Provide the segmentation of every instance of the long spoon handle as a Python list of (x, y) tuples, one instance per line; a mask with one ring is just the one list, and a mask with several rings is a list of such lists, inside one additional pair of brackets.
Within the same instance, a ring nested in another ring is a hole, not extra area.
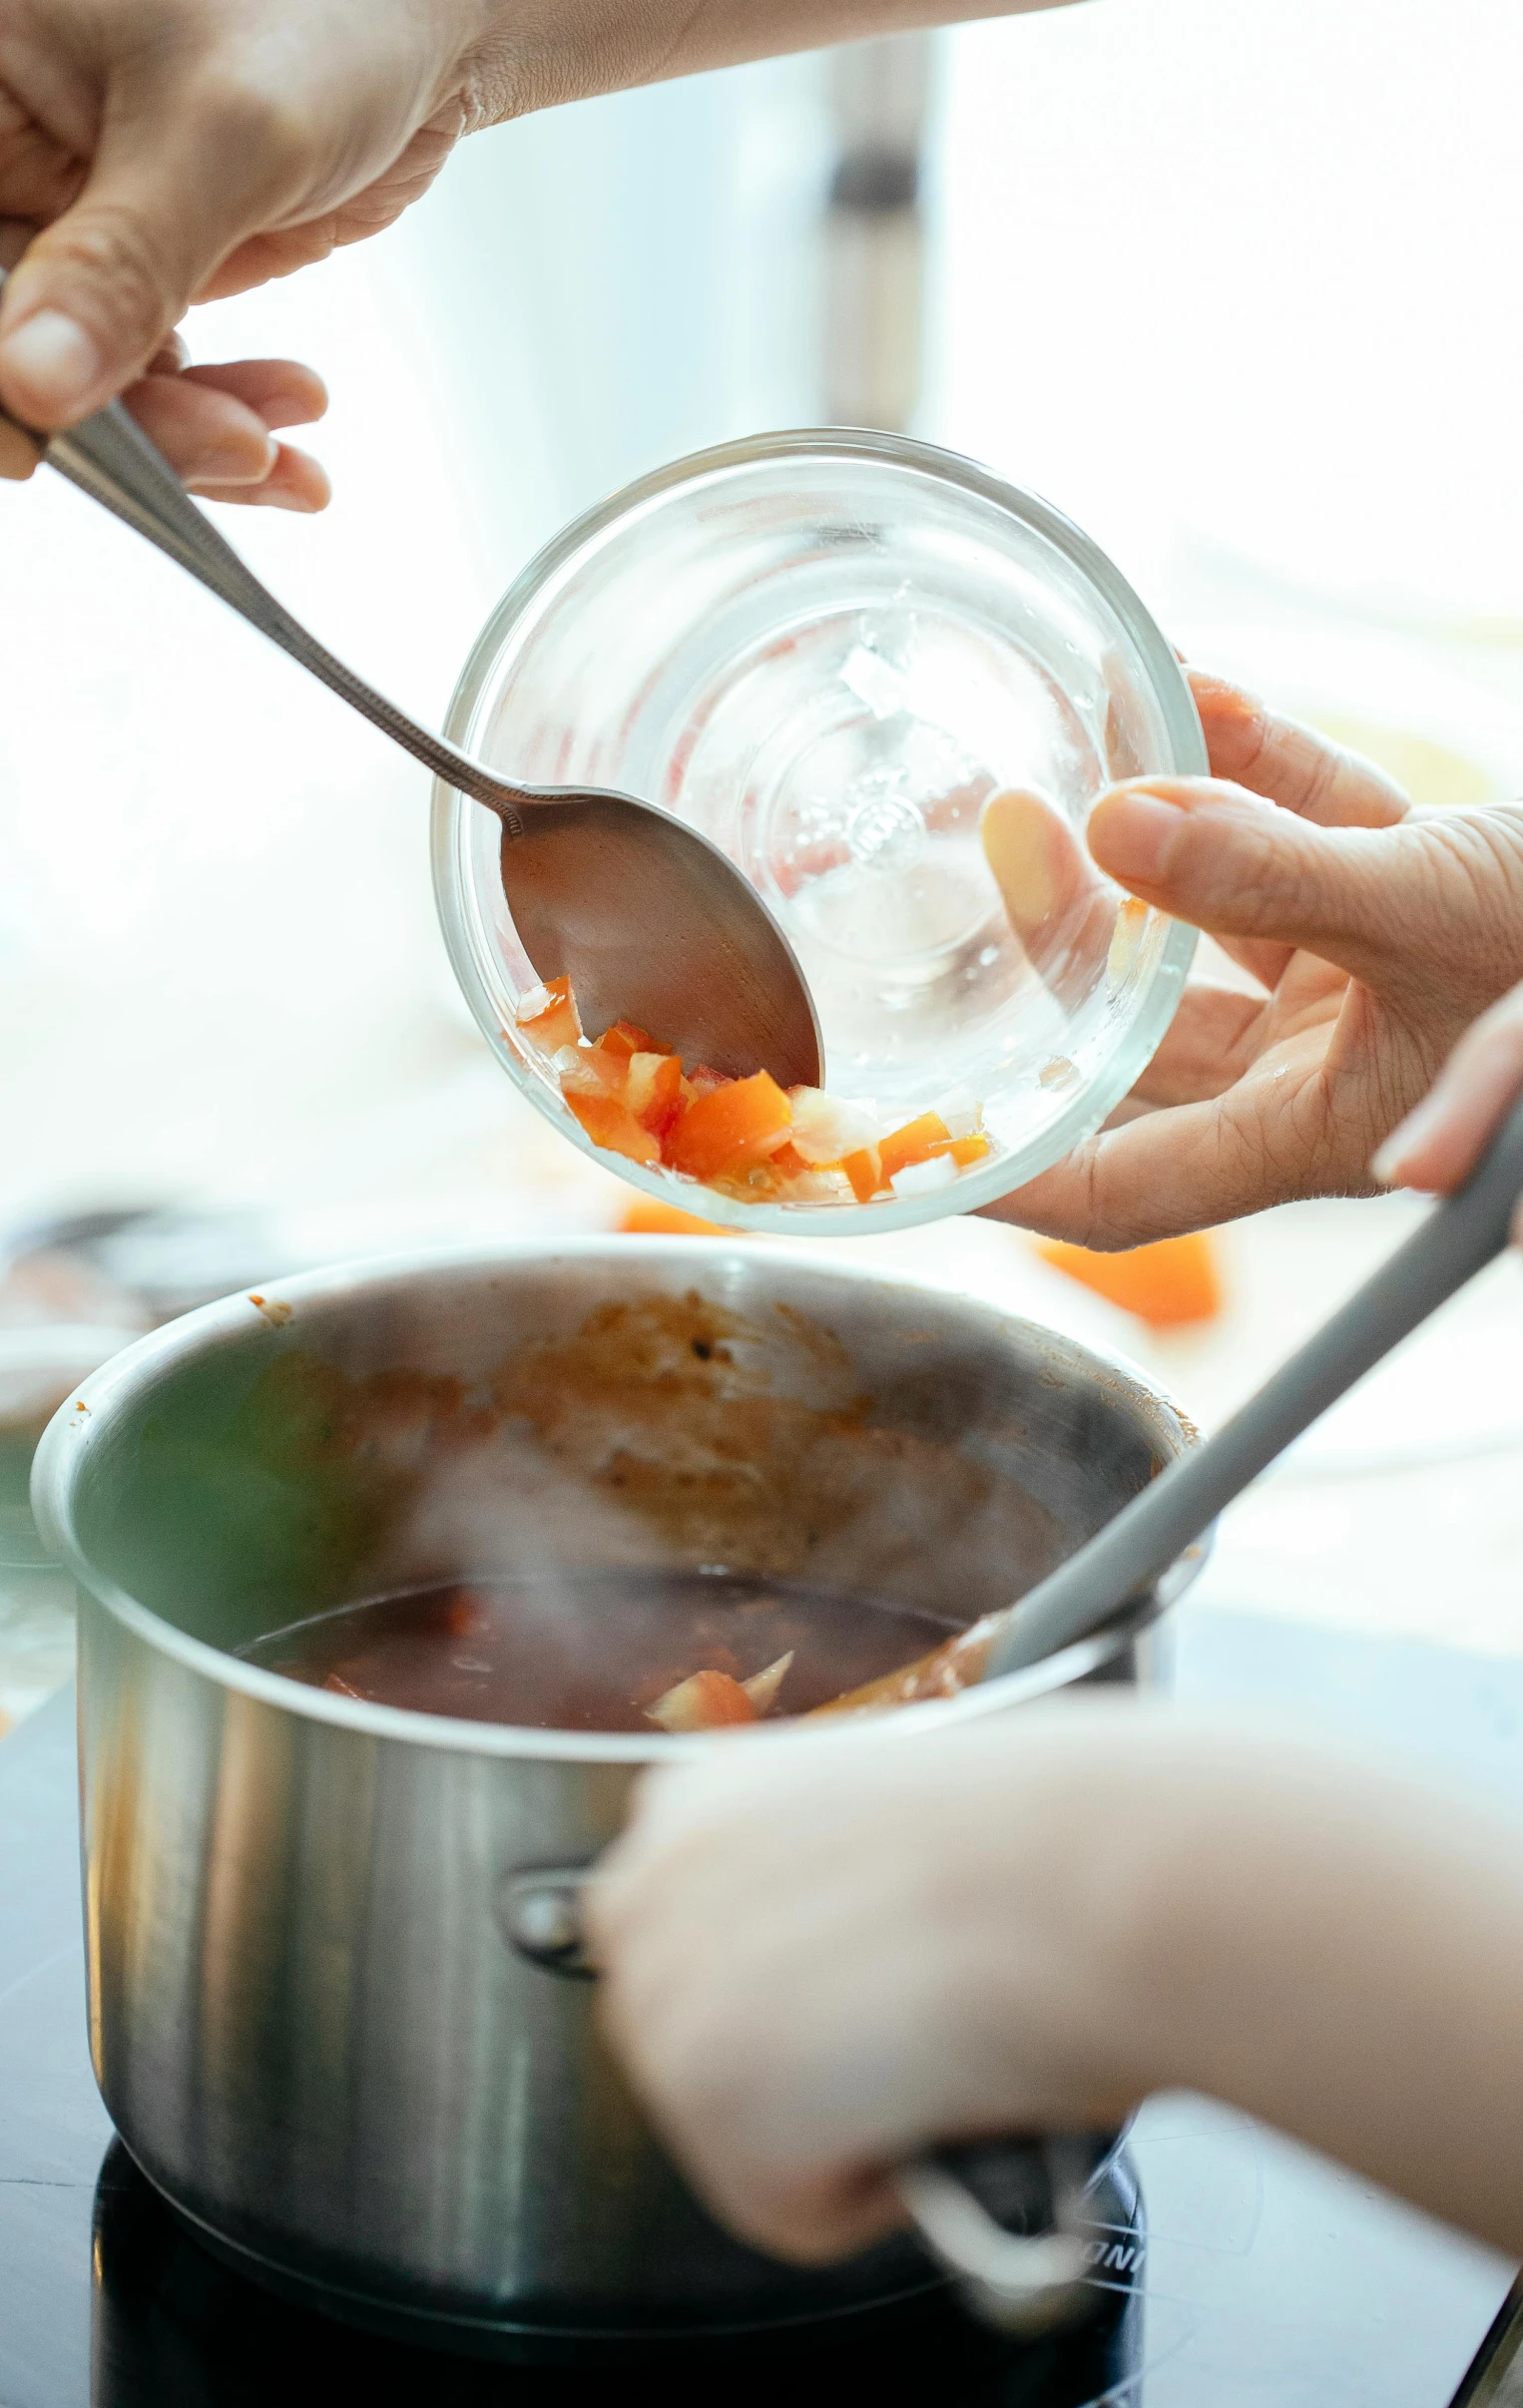
[(332, 655), (268, 591), (196, 504), (160, 452), (121, 403), (113, 402), (68, 432), (47, 438), (23, 427), (47, 464), (161, 550), (380, 730), (448, 784), (495, 809), (515, 836), (523, 831), (518, 805), (537, 799), (534, 791), (496, 776), (445, 739), (421, 726)]
[(1076, 1554), (1021, 1601), (989, 1651), (983, 1680), (1022, 1669), (1093, 1633), (1154, 1581), (1272, 1460), (1407, 1335), (1504, 1249), (1523, 1186), (1523, 1111), (1517, 1107), (1470, 1178), (1253, 1398), (1211, 1440), (1179, 1459)]

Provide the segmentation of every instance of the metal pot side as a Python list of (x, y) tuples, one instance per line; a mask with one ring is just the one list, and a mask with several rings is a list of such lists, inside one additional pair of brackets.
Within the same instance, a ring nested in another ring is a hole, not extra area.
[[(528, 1867), (590, 1859), (619, 1829), (640, 1766), (716, 1742), (503, 1728), (383, 1708), (279, 1680), (227, 1652), (309, 1612), (414, 1580), (525, 1566), (724, 1562), (839, 1587), (856, 1564), (870, 1587), (968, 1620), (1026, 1588), (1191, 1441), (1179, 1411), (1136, 1371), (977, 1301), (819, 1261), (776, 1244), (619, 1238), (342, 1268), (216, 1304), (147, 1338), (86, 1382), (48, 1430), (33, 1475), (38, 1526), (79, 1581), (83, 1850), (92, 2056), (106, 2104), (134, 2157), (180, 2211), (279, 2287), (314, 2287), (356, 2315), (420, 2318), (459, 2340), (711, 2333), (854, 2313), (934, 2279), (908, 2239), (821, 2273), (781, 2267), (728, 2239), (699, 2207), (659, 2149), (594, 2029), (592, 1989), (524, 1961), (505, 1936), (505, 1888)], [(1160, 1613), (1198, 1557), (1104, 1638), (1007, 1682), (893, 1717), (895, 1735), (1017, 1704), (1074, 1682), (1154, 1677)], [(651, 1471), (635, 1508), (614, 1468), (634, 1450)], [(819, 1744), (851, 1745), (861, 1724), (820, 1728)]]

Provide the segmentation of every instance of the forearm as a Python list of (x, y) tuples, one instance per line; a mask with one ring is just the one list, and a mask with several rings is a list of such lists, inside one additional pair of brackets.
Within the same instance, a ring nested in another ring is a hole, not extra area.
[(1105, 2129), (1156, 2090), (1196, 2088), (1262, 2117), (1506, 2249), (1523, 2246), (1523, 1875), (1518, 1833), (1368, 1765), (1297, 1745), (1277, 1734), (1120, 1698), (1072, 1699), (908, 1738), (868, 1718), (830, 1738), (717, 1745), (705, 1760), (653, 1785), (590, 1895), (606, 2028), (680, 2159), (723, 2217), (761, 2245), (803, 2258), (844, 2254), (892, 2226), (900, 2209), (884, 2171), (939, 2141), (1003, 2132)]
[(570, 7), (547, 0), (526, 8), (523, 0), (488, 0), (493, 33), (486, 47), (499, 64), (489, 83), (485, 118), (501, 117), (583, 97), (794, 52), (818, 49), (876, 36), (1070, 5), (1074, 0), (641, 0), (634, 7), (615, 0), (578, 0)]
[(1145, 2088), (1196, 2088), (1250, 2111), (1514, 2255), (1523, 2246), (1523, 1834), (1374, 1769), (1261, 1740), (1183, 1731), (1134, 1796), (1135, 1898), (1120, 1908), (1115, 1979), (1126, 2030), (1115, 2046)]

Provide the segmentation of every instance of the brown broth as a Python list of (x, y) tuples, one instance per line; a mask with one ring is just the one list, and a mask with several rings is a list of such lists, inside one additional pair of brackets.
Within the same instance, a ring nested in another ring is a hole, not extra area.
[(960, 1626), (915, 1609), (744, 1575), (637, 1571), (508, 1583), (477, 1580), (363, 1601), (270, 1634), (240, 1651), (246, 1660), (294, 1680), (385, 1705), (518, 1726), (651, 1733), (648, 1707), (687, 1676), (707, 1668), (747, 1680), (791, 1650), (795, 1653), (770, 1716), (795, 1715), (911, 1662)]

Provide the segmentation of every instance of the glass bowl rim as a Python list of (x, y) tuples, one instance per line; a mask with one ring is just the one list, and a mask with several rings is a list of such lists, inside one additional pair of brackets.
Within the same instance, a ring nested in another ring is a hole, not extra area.
[[(762, 433), (700, 450), (661, 466), (590, 507), (554, 535), (522, 569), (486, 621), (461, 671), (445, 721), (445, 735), (467, 750), (475, 714), (516, 622), (557, 573), (607, 530), (663, 497), (733, 471), (793, 459), (864, 461), (909, 469), (973, 495), (1043, 538), (1075, 567), (1109, 607), (1143, 660), (1176, 759), (1170, 775), (1204, 775), (1209, 767), (1203, 730), (1183, 666), (1139, 596), (1100, 547), (1053, 505), (962, 455), (904, 435), (827, 426)], [(989, 1206), (1050, 1167), (1094, 1135), (1140, 1077), (1171, 1023), (1196, 949), (1199, 931), (1185, 922), (1170, 921), (1144, 1005), (1102, 1074), (1026, 1147), (999, 1154), (940, 1189), (859, 1205), (749, 1203), (626, 1161), (614, 1175), (652, 1200), (731, 1227), (802, 1237), (881, 1234)], [(455, 835), (463, 813), (479, 807), (437, 777), (433, 786), (431, 853), (436, 904), (449, 963), (481, 1031), (514, 1082), (563, 1135), (606, 1172), (613, 1166), (512, 1045), (481, 978), (463, 911)]]

